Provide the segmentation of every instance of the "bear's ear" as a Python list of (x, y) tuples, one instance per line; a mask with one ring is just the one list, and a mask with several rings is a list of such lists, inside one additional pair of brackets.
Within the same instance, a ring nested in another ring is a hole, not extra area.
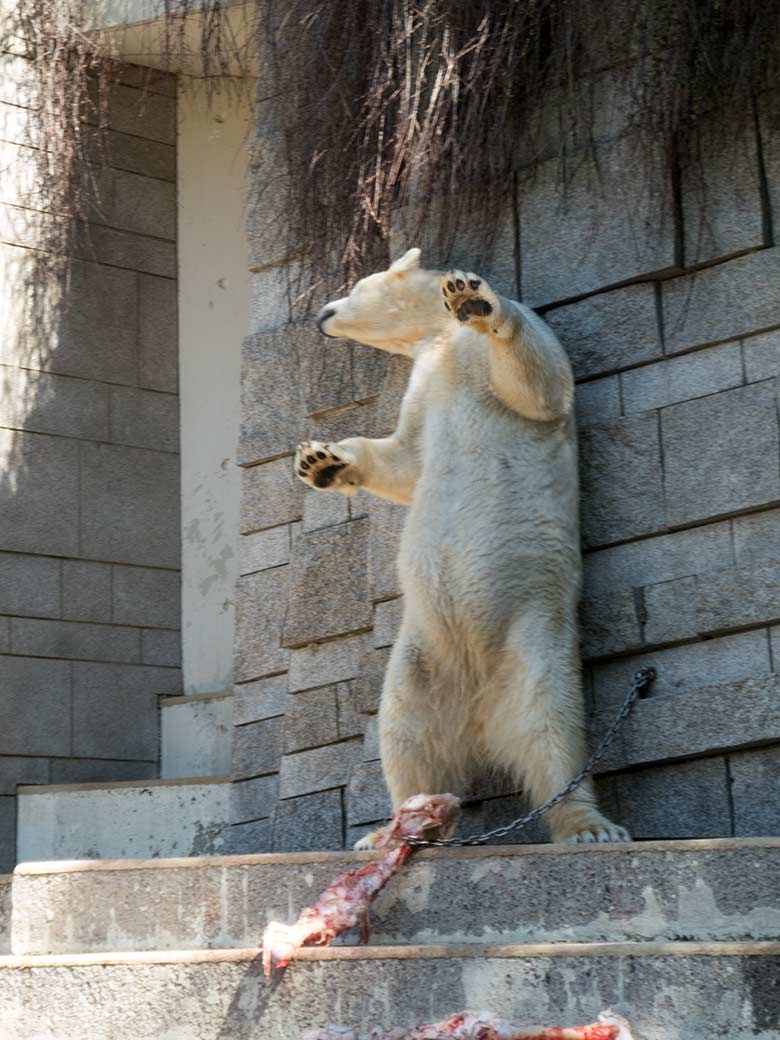
[(388, 270), (392, 273), (404, 273), (411, 270), (419, 268), (421, 252), (420, 248), (411, 248), (401, 257), (393, 262)]

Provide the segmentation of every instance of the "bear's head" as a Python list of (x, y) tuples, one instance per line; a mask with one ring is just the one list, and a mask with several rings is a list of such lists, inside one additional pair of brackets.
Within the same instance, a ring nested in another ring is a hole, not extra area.
[(447, 315), (441, 300), (438, 274), (420, 268), (420, 249), (412, 248), (392, 264), (388, 270), (372, 274), (357, 282), (347, 297), (326, 304), (316, 318), (318, 327), (326, 336), (352, 340), (394, 353), (409, 354), (415, 343), (436, 335), (445, 324)]

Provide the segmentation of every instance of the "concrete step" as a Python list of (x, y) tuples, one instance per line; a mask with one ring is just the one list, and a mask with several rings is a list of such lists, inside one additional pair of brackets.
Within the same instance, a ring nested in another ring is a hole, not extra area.
[(228, 775), (231, 767), (232, 692), (161, 698), (161, 776), (167, 779), (185, 777), (203, 777)]
[[(421, 851), (378, 898), (374, 907), (372, 945), (463, 943), (613, 942), (655, 940), (739, 941), (780, 939), (780, 837), (651, 842), (606, 846), (547, 845)], [(141, 861), (22, 864), (14, 874), (13, 952), (35, 954), (168, 949), (241, 948), (256, 946), (268, 920), (292, 921), (340, 871), (373, 858), (371, 853), (300, 853)]]
[(12, 875), (0, 875), (0, 953), (7, 953), (11, 951), (11, 926), (12, 904)]
[(696, 943), (692, 942), (499, 946), (455, 945), (311, 949), (284, 973), (265, 981), (254, 950), (156, 952), (0, 959), (0, 1018), (3, 1040), (233, 1040), (289, 1040), (300, 1037), (307, 1027), (331, 1024), (405, 1026), (427, 1022), (466, 1008), (491, 1010), (517, 1023), (584, 1024), (608, 1006), (628, 1016), (638, 1040), (778, 1040), (780, 1015), (780, 943)]
[(224, 850), (222, 831), (228, 822), (229, 785), (227, 777), (199, 777), (174, 780), (136, 781), (50, 786), (24, 786), (17, 789), (17, 852), (19, 861), (118, 859), (132, 857), (209, 856)]

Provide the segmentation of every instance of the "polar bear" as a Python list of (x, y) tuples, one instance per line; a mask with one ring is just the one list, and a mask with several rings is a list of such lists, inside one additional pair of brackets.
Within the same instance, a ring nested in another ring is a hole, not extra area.
[[(359, 489), (408, 507), (397, 561), (404, 598), (402, 623), (386, 672), (379, 715), (381, 761), (394, 808), (418, 792), (459, 791), (475, 767), (496, 767), (509, 772), (536, 805), (560, 791), (586, 761), (577, 617), (581, 572), (578, 524), (578, 486), (572, 374), (568, 359), (551, 329), (529, 308), (495, 294), (482, 276), (455, 270), (442, 275), (420, 268), (420, 249), (411, 249), (386, 270), (359, 280), (348, 296), (325, 305), (316, 321), (323, 334), (410, 356), (414, 362), (395, 433), (380, 439), (357, 437), (333, 443), (308, 442), (297, 447), (296, 474), (311, 487), (350, 495)], [(552, 841), (597, 842), (630, 840), (627, 832), (599, 813), (591, 783), (587, 781), (547, 815)], [(373, 847), (378, 831), (355, 847)]]

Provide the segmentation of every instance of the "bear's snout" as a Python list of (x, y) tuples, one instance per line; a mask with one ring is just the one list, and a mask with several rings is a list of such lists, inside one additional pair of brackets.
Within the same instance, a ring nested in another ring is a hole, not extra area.
[(327, 335), (324, 329), (324, 323), (336, 313), (335, 308), (327, 306), (321, 310), (316, 319), (316, 324), (319, 331), (325, 335)]

